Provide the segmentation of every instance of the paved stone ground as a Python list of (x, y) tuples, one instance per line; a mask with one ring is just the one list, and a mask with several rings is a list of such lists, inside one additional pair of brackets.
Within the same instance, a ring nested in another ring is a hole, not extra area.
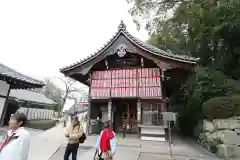
[[(65, 145), (64, 145), (60, 147), (56, 152), (49, 160), (59, 160), (63, 159), (63, 157), (66, 147)], [(86, 146), (80, 146), (78, 150), (78, 160), (79, 158), (80, 160), (79, 156), (80, 157), (85, 153), (91, 149), (92, 149), (92, 147)], [(71, 159), (71, 156), (68, 158)]]
[(168, 155), (153, 154), (149, 153), (140, 153), (139, 159), (137, 160), (151, 160), (149, 159), (154, 160), (210, 160), (206, 158), (199, 158), (188, 156), (179, 156), (173, 155), (172, 158)]
[[(65, 130), (61, 124), (56, 127), (49, 130), (43, 132), (39, 132), (35, 130), (31, 130), (32, 135), (31, 146), (28, 160), (62, 160), (65, 148), (64, 148), (67, 142), (64, 136)], [(137, 138), (131, 137), (130, 136), (125, 139), (118, 137), (118, 146), (117, 151), (114, 157), (114, 160), (164, 160), (168, 159), (169, 155), (169, 148), (167, 143), (159, 142), (145, 141), (141, 141)], [(217, 158), (202, 148), (194, 142), (184, 139), (177, 137), (174, 142), (173, 149), (173, 153), (175, 160), (187, 160), (190, 158), (195, 158), (195, 160), (217, 160)], [(93, 159), (95, 151), (94, 147), (98, 136), (88, 136), (86, 142), (80, 146), (78, 157), (79, 160), (89, 160)], [(83, 146), (85, 146), (90, 146), (87, 148)]]

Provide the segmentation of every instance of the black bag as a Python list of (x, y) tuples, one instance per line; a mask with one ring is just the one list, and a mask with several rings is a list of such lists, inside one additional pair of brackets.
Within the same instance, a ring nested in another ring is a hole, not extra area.
[(81, 137), (79, 139), (79, 143), (83, 144), (86, 139), (86, 134), (84, 132)]
[(98, 159), (100, 160), (104, 160), (102, 157), (102, 152), (99, 156), (98, 154)]
[[(99, 155), (99, 152), (98, 155), (96, 150), (96, 152), (94, 158), (94, 160), (104, 160), (102, 157), (102, 151)], [(97, 156), (96, 158), (96, 153), (97, 155)]]

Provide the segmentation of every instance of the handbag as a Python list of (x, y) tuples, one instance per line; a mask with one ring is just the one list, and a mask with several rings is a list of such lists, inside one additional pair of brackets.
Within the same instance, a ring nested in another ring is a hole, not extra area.
[(84, 132), (81, 137), (79, 139), (79, 143), (83, 144), (86, 139), (86, 134)]
[(104, 160), (102, 157), (102, 151), (99, 155), (99, 153), (97, 149), (94, 156), (94, 160)]
[(104, 160), (102, 157), (102, 151), (100, 154), (99, 153), (95, 159), (96, 160)]
[[(86, 134), (84, 132), (81, 137), (79, 139), (79, 143), (83, 144), (85, 142), (86, 138)], [(79, 129), (80, 131), (80, 126)]]

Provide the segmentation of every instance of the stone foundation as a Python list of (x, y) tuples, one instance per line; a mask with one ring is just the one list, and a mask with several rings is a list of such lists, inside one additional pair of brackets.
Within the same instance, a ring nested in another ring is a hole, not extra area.
[(201, 123), (195, 128), (195, 136), (198, 137), (198, 141), (203, 147), (212, 152), (216, 154), (219, 158), (228, 159), (240, 159), (240, 117), (231, 117), (233, 118), (225, 119), (216, 119), (212, 121), (209, 121), (205, 120)]

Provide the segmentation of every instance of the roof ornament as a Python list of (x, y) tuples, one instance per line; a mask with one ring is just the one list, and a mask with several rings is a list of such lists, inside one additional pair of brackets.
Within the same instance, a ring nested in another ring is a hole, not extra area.
[(126, 26), (122, 20), (121, 21), (118, 27), (119, 32), (120, 30), (124, 30), (125, 31), (126, 30)]
[(124, 44), (120, 44), (117, 48), (117, 53), (120, 58), (124, 57), (126, 54), (126, 49), (127, 49), (125, 45)]

